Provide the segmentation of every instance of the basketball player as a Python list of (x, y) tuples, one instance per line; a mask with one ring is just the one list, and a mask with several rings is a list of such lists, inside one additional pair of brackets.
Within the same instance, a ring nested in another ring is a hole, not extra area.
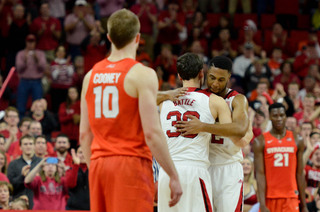
[(232, 69), (232, 61), (228, 58), (223, 56), (219, 56), (212, 59), (209, 63), (209, 69), (207, 75), (207, 81), (208, 91), (224, 98), (231, 110), (232, 118), (232, 123), (226, 124), (211, 124), (203, 122), (194, 116), (186, 116), (192, 121), (179, 121), (176, 126), (178, 131), (184, 136), (191, 134), (196, 134), (200, 132), (207, 132), (213, 134), (210, 146), (210, 151), (209, 158), (211, 165), (209, 169), (212, 182), (213, 204), (214, 211), (218, 212), (233, 211), (239, 212), (242, 211), (243, 199), (243, 169), (241, 163), (243, 159), (241, 148), (247, 145), (253, 137), (252, 128), (248, 116), (248, 103), (245, 96), (231, 89), (227, 88), (227, 84), (230, 78)]
[(161, 130), (160, 122), (156, 105), (156, 96), (158, 83), (155, 71), (135, 61), (136, 53), (140, 38), (140, 24), (136, 15), (126, 9), (122, 9), (112, 14), (108, 20), (108, 38), (112, 44), (112, 49), (109, 57), (97, 63), (89, 73), (85, 76), (81, 98), (80, 142), (89, 168), (90, 199), (91, 211), (99, 211), (118, 212), (123, 211), (148, 212), (153, 210), (153, 202), (154, 190), (151, 151), (161, 166), (168, 174), (170, 178), (170, 184), (171, 198), (167, 204), (172, 207), (179, 201), (182, 191), (178, 175), (174, 165), (170, 157), (164, 134)]
[(188, 87), (187, 94), (175, 101), (164, 101), (160, 107), (160, 118), (163, 131), (166, 135), (170, 153), (173, 160), (178, 171), (184, 193), (180, 201), (175, 207), (169, 208), (166, 203), (170, 198), (170, 194), (168, 190), (169, 177), (161, 170), (159, 176), (158, 208), (159, 212), (174, 212), (212, 211), (211, 196), (211, 182), (208, 168), (210, 164), (209, 159), (209, 145), (211, 138), (211, 134), (207, 133), (202, 133), (185, 136), (178, 132), (174, 126), (176, 121), (183, 120), (187, 120), (186, 115), (194, 115), (204, 122), (214, 123), (217, 117), (221, 123), (231, 123), (231, 111), (224, 109), (228, 107), (225, 101), (220, 97), (211, 93), (200, 89), (204, 76), (203, 69), (203, 61), (195, 54), (187, 53), (177, 59), (177, 69), (179, 76), (183, 83), (183, 87)]
[[(303, 173), (303, 162), (302, 157), (304, 150), (304, 145), (303, 140), (297, 137), (295, 133), (285, 129), (286, 118), (285, 107), (280, 103), (275, 103), (269, 106), (270, 119), (272, 123), (272, 128), (269, 132), (265, 132), (254, 140), (253, 151), (254, 149), (254, 163), (258, 187), (258, 197), (260, 204), (260, 208), (261, 212), (286, 212), (301, 211), (306, 212), (307, 210), (305, 198), (305, 181)], [(299, 202), (300, 200), (301, 210), (299, 210)]]

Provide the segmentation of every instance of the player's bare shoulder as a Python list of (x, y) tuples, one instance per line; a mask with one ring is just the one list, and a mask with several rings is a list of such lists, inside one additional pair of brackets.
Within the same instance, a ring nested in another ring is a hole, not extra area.
[(227, 105), (224, 99), (221, 97), (213, 93), (212, 92), (209, 98), (210, 105), (210, 109), (212, 107), (214, 108)]
[(248, 101), (246, 97), (242, 94), (238, 93), (239, 94), (235, 95), (234, 100), (232, 102), (232, 108), (234, 109), (240, 107), (246, 109), (248, 108)]
[(126, 77), (124, 81), (124, 86), (125, 90), (130, 96), (134, 97), (138, 97), (139, 95), (138, 93), (142, 91), (144, 89), (151, 89), (156, 91), (154, 91), (155, 93), (158, 88), (158, 82), (156, 74), (154, 70), (141, 64), (142, 63), (136, 63), (130, 70), (126, 76)]
[(138, 63), (134, 65), (128, 73), (128, 75), (127, 76), (129, 80), (133, 80), (138, 84), (140, 84), (144, 82), (145, 81), (151, 80), (157, 77), (155, 72), (153, 69), (143, 65), (144, 64)]

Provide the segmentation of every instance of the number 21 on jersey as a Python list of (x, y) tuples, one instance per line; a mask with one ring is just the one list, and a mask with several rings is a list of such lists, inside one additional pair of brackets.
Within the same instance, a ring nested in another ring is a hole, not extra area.
[(116, 86), (107, 86), (103, 89), (102, 90), (102, 86), (98, 86), (93, 89), (93, 93), (95, 94), (95, 118), (101, 118), (102, 114), (106, 118), (116, 118), (119, 113), (119, 92)]
[(274, 167), (288, 167), (289, 165), (289, 154), (287, 153), (276, 153), (274, 156)]

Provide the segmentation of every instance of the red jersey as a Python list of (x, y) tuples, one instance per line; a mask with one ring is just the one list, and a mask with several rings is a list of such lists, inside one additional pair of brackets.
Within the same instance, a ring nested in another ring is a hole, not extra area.
[(266, 198), (297, 198), (298, 193), (296, 179), (297, 158), (296, 156), (297, 150), (297, 146), (292, 132), (287, 130), (285, 135), (282, 139), (278, 139), (272, 136), (270, 132), (267, 132), (263, 134), (265, 142), (264, 155), (265, 170), (266, 182)]
[(310, 167), (312, 166), (306, 165), (304, 169), (305, 171), (305, 178), (307, 183), (307, 187), (310, 187), (317, 188), (319, 184), (320, 180), (320, 169), (314, 168)]
[(120, 155), (142, 157), (152, 161), (152, 158), (150, 150), (146, 144), (142, 127), (139, 111), (139, 100), (130, 96), (125, 92), (124, 85), (125, 78), (130, 69), (139, 62), (128, 58), (116, 62), (112, 62), (107, 59), (105, 59), (99, 62), (93, 67), (87, 91), (86, 96), (90, 126), (94, 136), (91, 146), (92, 155), (91, 160), (100, 157)]

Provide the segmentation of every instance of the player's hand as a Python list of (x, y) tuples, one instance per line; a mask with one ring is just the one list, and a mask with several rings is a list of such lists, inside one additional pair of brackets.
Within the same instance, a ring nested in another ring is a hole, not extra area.
[(186, 95), (188, 88), (184, 87), (180, 88), (174, 90), (168, 91), (169, 100), (174, 101), (178, 100), (179, 97)]
[(200, 132), (201, 132), (202, 127), (202, 123), (197, 117), (190, 115), (185, 116), (189, 119), (191, 120), (189, 121), (177, 121), (177, 123), (175, 126), (177, 130), (177, 132), (181, 132), (182, 133), (181, 135), (183, 136), (193, 134), (197, 134)]
[(172, 207), (178, 203), (180, 199), (183, 192), (182, 191), (182, 190), (179, 179), (178, 178), (174, 178), (172, 177), (171, 176), (169, 185), (171, 192), (171, 200), (169, 202), (169, 206)]

